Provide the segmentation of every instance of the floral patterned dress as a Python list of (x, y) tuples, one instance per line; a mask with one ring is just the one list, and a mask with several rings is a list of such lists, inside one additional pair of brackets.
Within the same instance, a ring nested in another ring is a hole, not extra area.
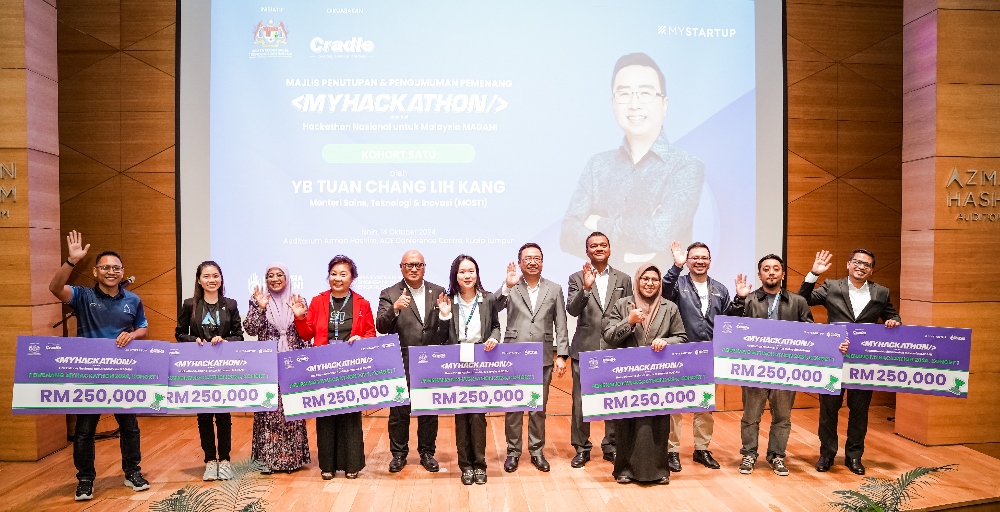
[[(282, 402), (279, 395), (277, 411), (254, 412), (252, 447), (252, 457), (276, 471), (292, 471), (310, 462), (310, 454), (305, 420), (285, 421)], [(266, 310), (259, 307), (255, 300), (251, 298), (248, 313), (244, 322), (245, 333), (263, 340), (277, 340), (281, 333), (267, 318)], [(287, 331), (289, 349), (293, 350), (305, 348), (312, 345), (300, 338), (293, 324)]]

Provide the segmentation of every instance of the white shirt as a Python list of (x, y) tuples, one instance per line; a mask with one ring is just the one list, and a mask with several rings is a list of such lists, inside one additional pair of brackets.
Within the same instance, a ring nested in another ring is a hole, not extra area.
[(411, 299), (416, 307), (422, 323), (426, 317), (426, 287), (424, 282), (422, 280), (420, 288), (415, 289), (411, 288), (408, 283), (406, 285), (410, 292)]
[(709, 287), (707, 282), (699, 282), (692, 280), (692, 282), (699, 296), (701, 305), (701, 311), (703, 316), (706, 316), (710, 305)]
[(610, 272), (610, 266), (607, 266), (604, 271), (596, 274), (595, 285), (597, 287), (599, 303), (606, 306), (608, 299), (608, 288)]
[[(476, 343), (482, 341), (482, 324), (479, 318), (480, 313), (479, 308), (482, 307), (483, 298), (481, 293), (478, 292), (473, 302), (465, 302), (460, 295), (453, 299), (452, 313), (446, 316), (439, 313), (439, 319), (442, 321), (451, 321), (452, 314), (459, 313), (458, 332), (461, 343)], [(466, 321), (469, 317), (473, 303), (478, 303), (476, 312), (469, 321), (467, 334), (466, 331)]]
[[(871, 300), (870, 288), (867, 280), (860, 288), (856, 288), (848, 278), (849, 292), (849, 299), (855, 318), (857, 318)], [(815, 283), (818, 279), (817, 275), (810, 272), (804, 278), (805, 282)]]
[[(530, 305), (532, 312), (536, 312), (536, 305), (538, 296), (539, 286), (532, 288), (525, 282), (528, 292)], [(508, 296), (511, 289), (507, 286), (505, 282), (501, 290), (501, 295)], [(539, 282), (540, 285), (540, 279)]]

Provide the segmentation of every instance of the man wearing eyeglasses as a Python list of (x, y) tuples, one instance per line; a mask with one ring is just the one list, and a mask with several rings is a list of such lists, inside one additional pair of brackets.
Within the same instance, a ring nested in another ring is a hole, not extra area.
[(620, 57), (613, 70), (611, 103), (617, 120), (625, 136), (619, 148), (593, 155), (586, 165), (570, 202), (562, 224), (561, 247), (564, 252), (586, 258), (578, 243), (594, 230), (606, 233), (621, 250), (610, 263), (616, 268), (627, 270), (649, 261), (667, 269), (673, 262), (669, 248), (672, 240), (690, 243), (692, 236), (692, 222), (697, 209), (705, 174), (702, 162), (669, 142), (662, 127), (668, 104), (664, 75), (652, 58), (640, 52)]
[[(400, 266), (403, 280), (381, 291), (376, 319), (376, 329), (383, 334), (398, 334), (406, 376), (409, 383), (408, 346), (440, 345), (447, 342), (448, 323), (439, 321), (437, 298), (445, 292), (444, 288), (424, 280), (426, 266), (422, 254), (414, 249), (403, 254)], [(407, 462), (411, 406), (405, 405), (390, 408), (388, 423), (389, 446), (392, 457), (388, 470), (393, 473), (401, 471)], [(439, 472), (439, 464), (435, 459), (438, 416), (424, 415), (418, 417), (418, 450), (421, 465), (429, 472)]]
[[(124, 273), (121, 257), (113, 251), (104, 251), (97, 256), (92, 273), (97, 282), (93, 287), (67, 286), (74, 267), (86, 257), (91, 244), (82, 245), (82, 234), (72, 230), (67, 237), (68, 257), (50, 282), (49, 289), (52, 294), (73, 309), (77, 318), (77, 337), (115, 339), (118, 347), (124, 347), (134, 339), (146, 337), (148, 324), (142, 303), (137, 295), (123, 288), (121, 284)], [(93, 482), (96, 477), (94, 436), (101, 414), (77, 414), (73, 452), (78, 481), (75, 497), (76, 501), (89, 500), (93, 498)], [(137, 492), (150, 488), (140, 469), (141, 454), (139, 426), (135, 414), (114, 414), (119, 427), (122, 467), (126, 477), (124, 484)]]
[[(855, 249), (847, 264), (848, 277), (835, 280), (828, 279), (816, 290), (817, 277), (831, 268), (832, 254), (825, 250), (817, 253), (811, 272), (806, 275), (798, 293), (807, 299), (810, 306), (822, 305), (826, 308), (829, 323), (843, 322), (860, 323), (883, 323), (888, 328), (899, 326), (902, 320), (892, 304), (889, 289), (868, 280), (875, 264), (875, 255), (866, 249)], [(865, 475), (865, 469), (861, 461), (868, 424), (869, 407), (873, 391), (850, 389), (846, 400), (849, 410), (847, 437), (845, 444), (845, 464), (854, 474)], [(819, 395), (820, 409), (818, 434), (821, 442), (820, 455), (815, 467), (818, 472), (827, 472), (832, 466), (838, 450), (838, 418), (844, 395), (843, 389), (839, 395)]]
[[(687, 342), (703, 342), (713, 340), (715, 315), (724, 314), (731, 304), (728, 288), (707, 275), (711, 262), (710, 248), (702, 242), (694, 242), (684, 250), (678, 241), (673, 241), (671, 247), (674, 263), (663, 276), (662, 296), (677, 305), (687, 334)], [(713, 457), (708, 447), (714, 431), (714, 419), (711, 412), (695, 412), (692, 418), (692, 430), (694, 441), (693, 460), (711, 469), (720, 469), (720, 465)], [(671, 424), (668, 442), (668, 467), (671, 472), (680, 472), (682, 468), (679, 455), (682, 414), (674, 414), (670, 416)], [(679, 275), (686, 264), (689, 272), (684, 276)]]

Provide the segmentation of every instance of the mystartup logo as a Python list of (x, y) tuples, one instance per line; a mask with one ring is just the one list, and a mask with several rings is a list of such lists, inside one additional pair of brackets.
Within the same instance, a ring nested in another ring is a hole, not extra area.
[(374, 51), (374, 42), (370, 40), (366, 40), (361, 37), (353, 37), (348, 40), (326, 40), (321, 37), (314, 37), (310, 42), (310, 48), (315, 54), (330, 53), (370, 53)]

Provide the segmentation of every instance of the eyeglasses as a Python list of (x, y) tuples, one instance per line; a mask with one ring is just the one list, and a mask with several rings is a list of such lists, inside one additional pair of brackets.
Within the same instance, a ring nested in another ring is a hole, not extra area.
[(95, 267), (103, 272), (112, 273), (120, 273), (124, 270), (122, 266), (114, 265), (101, 265)]
[(612, 95), (616, 104), (629, 104), (632, 100), (633, 96), (637, 97), (639, 102), (644, 104), (648, 104), (653, 102), (656, 97), (666, 97), (662, 94), (646, 90), (634, 91), (617, 91)]
[(528, 257), (520, 258), (522, 259), (520, 260), (526, 263), (540, 263), (542, 262), (542, 258), (541, 256), (535, 257), (537, 256), (532, 256)]
[(640, 283), (647, 284), (653, 284), (659, 282), (660, 278), (650, 277), (641, 277), (640, 279)]
[(699, 257), (692, 257), (688, 258), (688, 260), (693, 261), (710, 261), (711, 258), (709, 257), (697, 256)]
[(855, 259), (851, 259), (849, 263), (853, 265), (862, 267), (868, 269), (872, 269), (874, 264), (863, 261)]
[(401, 263), (401, 267), (411, 270), (417, 270), (421, 269), (425, 267), (425, 263), (421, 263), (417, 262), (419, 263)]

